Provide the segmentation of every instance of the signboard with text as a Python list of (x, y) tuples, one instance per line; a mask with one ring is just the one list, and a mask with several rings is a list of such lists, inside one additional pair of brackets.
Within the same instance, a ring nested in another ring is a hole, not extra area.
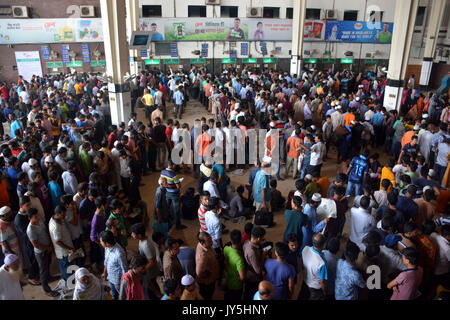
[(393, 23), (369, 22), (341, 21), (327, 21), (326, 24), (325, 41), (347, 42), (370, 43), (377, 43), (388, 44), (392, 42)]

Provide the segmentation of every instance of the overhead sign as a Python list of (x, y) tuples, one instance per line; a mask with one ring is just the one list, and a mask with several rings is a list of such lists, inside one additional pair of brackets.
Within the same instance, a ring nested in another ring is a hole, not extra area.
[(315, 58), (307, 58), (303, 59), (304, 64), (305, 63), (309, 63), (313, 64), (317, 63), (317, 59)]
[(83, 67), (83, 62), (81, 61), (73, 61), (69, 63), (65, 66), (72, 68), (76, 68), (76, 67), (78, 68)]
[(49, 60), (50, 58), (50, 53), (49, 46), (47, 45), (41, 45), (42, 59), (43, 60)]
[(18, 75), (24, 77), (22, 78), (29, 82), (33, 75), (43, 77), (41, 62), (40, 58), (39, 51), (16, 51), (15, 54), (18, 72)]
[(63, 62), (61, 61), (55, 61), (53, 62), (46, 62), (46, 67), (50, 69), (53, 68), (62, 68), (63, 66)]
[(242, 58), (242, 63), (251, 64), (255, 64), (257, 63), (257, 59), (255, 58), (244, 58), (243, 60)]
[(146, 60), (145, 61), (145, 65), (158, 65), (160, 64), (160, 60), (158, 59), (148, 59)]
[(352, 59), (341, 59), (340, 62), (342, 64), (352, 64), (354, 60)]
[(0, 44), (54, 43), (75, 42), (103, 42), (103, 32), (101, 18), (96, 18), (92, 19), (0, 19)]
[(69, 50), (70, 50), (69, 45), (62, 45), (62, 57), (63, 61), (65, 64), (70, 63), (70, 59)]
[(179, 59), (164, 59), (163, 62), (164, 60), (164, 64), (170, 64), (179, 65), (180, 63)]
[(325, 41), (348, 42), (371, 43), (381, 43), (388, 44), (392, 42), (393, 23), (369, 22), (341, 21), (327, 21), (326, 26)]
[(335, 63), (335, 59), (333, 58), (330, 58), (326, 59), (322, 59), (322, 63), (327, 64), (333, 64)]
[(100, 60), (96, 61), (91, 61), (90, 64), (91, 67), (105, 67), (106, 65), (106, 61), (104, 60)]
[(222, 64), (234, 64), (236, 63), (236, 59), (234, 58), (225, 58), (223, 59), (222, 60)]
[(268, 64), (273, 64), (277, 63), (277, 58), (263, 58), (263, 63)]
[(89, 48), (89, 44), (83, 44), (81, 45), (82, 49), (82, 52), (83, 62), (89, 63), (90, 61), (90, 55)]
[(202, 58), (198, 59), (190, 59), (190, 63), (193, 64), (204, 64), (206, 63), (206, 59), (201, 59)]

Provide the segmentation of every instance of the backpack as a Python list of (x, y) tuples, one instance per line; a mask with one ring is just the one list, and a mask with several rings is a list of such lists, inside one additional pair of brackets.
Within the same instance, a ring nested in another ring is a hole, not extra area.
[(273, 225), (273, 214), (264, 209), (260, 209), (262, 210), (256, 211), (254, 218), (254, 225), (265, 227), (269, 227)]

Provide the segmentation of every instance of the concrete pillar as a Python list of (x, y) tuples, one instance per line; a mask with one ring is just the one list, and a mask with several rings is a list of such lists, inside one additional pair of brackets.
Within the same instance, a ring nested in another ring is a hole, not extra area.
[[(127, 36), (129, 42), (133, 31), (139, 31), (139, 18), (140, 14), (139, 1), (137, 0), (126, 0), (126, 8), (127, 12), (126, 19), (126, 24)], [(138, 74), (139, 70), (139, 64), (137, 60), (139, 55), (137, 50), (129, 50), (130, 58), (130, 74)]]
[(294, 3), (293, 19), (292, 36), (292, 45), (291, 56), (290, 71), (291, 75), (295, 74), (300, 75), (301, 69), (301, 62), (303, 54), (303, 45), (304, 29), (304, 25), (306, 13), (306, 0), (295, 0)]
[(400, 110), (403, 88), (409, 56), (416, 18), (419, 0), (396, 0), (394, 20), (394, 26), (392, 38), (388, 71), (386, 89), (385, 87), (384, 106), (388, 111), (393, 109)]
[(101, 14), (102, 18), (106, 64), (106, 74), (109, 79), (108, 88), (112, 123), (116, 125), (123, 121), (127, 122), (131, 111), (131, 99), (129, 85), (125, 83), (124, 78), (125, 74), (130, 71), (129, 46), (126, 39), (126, 23), (125, 19), (126, 13), (126, 9), (125, 0), (100, 0)]
[(429, 83), (431, 71), (432, 70), (434, 53), (438, 39), (439, 31), (442, 21), (443, 15), (445, 10), (446, 0), (433, 0), (432, 3), (431, 12), (429, 16), (424, 54), (421, 71), (420, 82), (419, 82), (421, 90), (426, 90)]

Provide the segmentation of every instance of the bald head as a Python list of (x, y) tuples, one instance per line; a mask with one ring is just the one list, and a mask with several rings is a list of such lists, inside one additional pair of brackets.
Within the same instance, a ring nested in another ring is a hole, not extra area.
[(271, 300), (274, 294), (274, 289), (272, 283), (268, 281), (264, 280), (259, 283), (258, 290), (260, 294), (261, 299), (264, 300)]

